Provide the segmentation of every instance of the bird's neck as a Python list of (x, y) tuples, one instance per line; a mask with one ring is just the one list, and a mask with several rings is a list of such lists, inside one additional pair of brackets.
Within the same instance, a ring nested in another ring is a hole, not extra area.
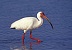
[(38, 20), (38, 26), (41, 26), (43, 23), (43, 19), (39, 16), (37, 16)]

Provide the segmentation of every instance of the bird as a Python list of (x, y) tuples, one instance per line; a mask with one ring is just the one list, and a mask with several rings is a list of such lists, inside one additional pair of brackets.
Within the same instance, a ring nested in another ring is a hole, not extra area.
[(41, 40), (37, 38), (34, 38), (32, 35), (32, 30), (40, 27), (43, 23), (43, 18), (47, 20), (50, 24), (53, 30), (53, 26), (48, 17), (45, 17), (47, 16), (43, 13), (45, 12), (39, 11), (37, 14), (37, 18), (35, 17), (25, 17), (18, 20), (12, 23), (10, 27), (12, 29), (23, 30), (24, 32), (22, 36), (22, 44), (24, 44), (25, 35), (28, 30), (30, 30), (30, 38), (37, 41), (37, 42), (41, 42)]

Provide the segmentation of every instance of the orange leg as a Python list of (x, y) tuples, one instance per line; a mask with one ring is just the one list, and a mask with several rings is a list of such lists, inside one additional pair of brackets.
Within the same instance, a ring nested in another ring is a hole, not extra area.
[(32, 35), (32, 31), (30, 31), (30, 37), (32, 40), (36, 40), (38, 42), (43, 42), (41, 40), (37, 38), (33, 38)]
[(25, 33), (22, 35), (22, 44), (24, 45)]

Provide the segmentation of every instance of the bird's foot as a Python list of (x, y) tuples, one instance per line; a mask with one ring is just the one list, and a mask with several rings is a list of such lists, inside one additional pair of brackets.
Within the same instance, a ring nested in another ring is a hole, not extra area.
[(43, 42), (41, 40), (37, 40), (38, 43)]
[(30, 33), (30, 37), (32, 40), (36, 40), (38, 43), (43, 42), (41, 40), (37, 38), (33, 38), (32, 33)]
[(31, 37), (32, 40), (36, 40), (38, 43), (43, 42), (41, 40), (37, 38), (33, 38)]

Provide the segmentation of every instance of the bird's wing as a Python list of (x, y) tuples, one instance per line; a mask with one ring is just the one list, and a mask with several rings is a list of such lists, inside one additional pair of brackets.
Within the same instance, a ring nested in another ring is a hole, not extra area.
[(25, 17), (27, 18), (23, 18), (19, 20), (18, 20), (11, 24), (11, 27), (15, 27), (16, 29), (20, 29), (24, 30), (29, 29), (33, 29), (34, 21), (35, 23), (36, 19), (35, 17)]

